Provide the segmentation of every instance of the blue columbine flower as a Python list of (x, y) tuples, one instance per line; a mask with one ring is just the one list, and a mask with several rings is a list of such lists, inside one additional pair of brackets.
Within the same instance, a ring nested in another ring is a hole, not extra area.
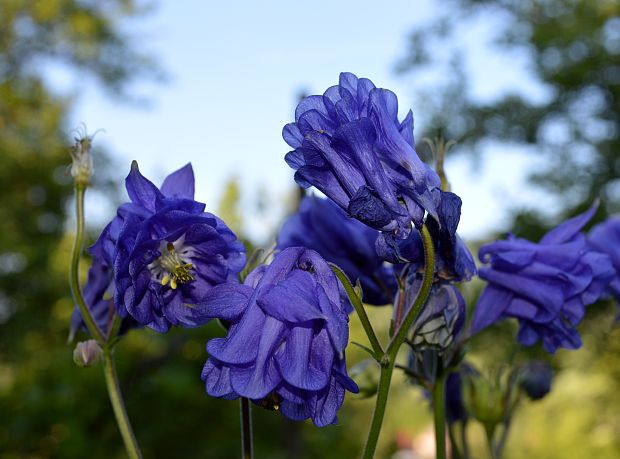
[(340, 294), (337, 279), (330, 268), (316, 251), (293, 246), (277, 254), (269, 266), (260, 266), (249, 275), (243, 284), (222, 284), (211, 289), (205, 301), (194, 310), (197, 315), (209, 318), (219, 318), (231, 323), (227, 337), (213, 339), (206, 344), (209, 356), (202, 373), (207, 393), (212, 396), (232, 399), (240, 396), (249, 398), (259, 405), (280, 410), (284, 416), (294, 420), (311, 419), (316, 426), (323, 426), (337, 422), (336, 414), (343, 402), (345, 391), (358, 392), (357, 385), (346, 375), (345, 350), (348, 339), (348, 316)]
[(287, 219), (282, 226), (277, 239), (277, 249), (281, 250), (288, 247), (301, 246), (315, 250), (328, 261), (337, 264), (352, 281), (359, 279), (363, 290), (364, 302), (375, 305), (384, 305), (392, 302), (397, 287), (393, 265), (384, 262), (376, 253), (375, 245), (379, 232), (346, 215), (339, 207), (329, 200), (312, 196), (303, 198), (298, 212)]
[(296, 170), (295, 179), (302, 187), (315, 186), (335, 202), (350, 215), (375, 229), (395, 234), (399, 239), (408, 236), (412, 221), (417, 227), (421, 227), (426, 211), (438, 221), (437, 202), (441, 194), (439, 177), (415, 153), (413, 135), (413, 118), (411, 110), (401, 124), (398, 119), (398, 102), (395, 94), (388, 90), (375, 87), (371, 80), (342, 72), (338, 85), (328, 88), (323, 95), (308, 96), (301, 101), (295, 110), (295, 122), (284, 126), (283, 138), (294, 150), (288, 153), (285, 158), (290, 167)]
[(313, 95), (302, 100), (296, 109), (295, 122), (284, 126), (283, 138), (294, 149), (284, 157), (291, 168), (296, 169), (295, 180), (303, 187), (315, 186), (335, 202), (351, 216), (371, 227), (383, 232), (377, 240), (377, 252), (388, 261), (399, 262), (416, 261), (400, 250), (400, 246), (412, 230), (412, 222), (417, 229), (422, 226), (427, 212), (433, 222), (434, 238), (451, 278), (467, 279), (475, 270), (473, 259), (456, 234), (456, 228), (460, 215), (461, 200), (456, 194), (440, 190), (441, 182), (437, 174), (418, 157), (414, 147), (412, 111), (401, 123), (398, 119), (398, 102), (395, 94), (388, 90), (375, 87), (370, 80), (347, 73), (341, 73), (339, 84), (331, 87), (322, 95)]
[(591, 247), (600, 252), (605, 253), (609, 256), (616, 271), (615, 276), (609, 285), (608, 290), (616, 299), (620, 306), (620, 217), (613, 217), (600, 224), (593, 227), (588, 235), (588, 241)]
[(217, 217), (204, 211), (204, 205), (193, 200), (194, 186), (193, 173), (190, 164), (168, 176), (160, 189), (140, 174), (135, 161), (126, 180), (126, 188), (131, 201), (121, 206), (115, 219), (108, 225), (90, 252), (114, 268), (114, 300), (118, 314), (123, 318), (131, 317), (138, 323), (162, 332), (168, 330), (171, 325), (192, 326), (200, 325), (191, 312), (192, 306), (201, 301), (212, 286), (229, 281), (234, 281), (245, 263), (244, 247), (231, 230)]
[(511, 236), (507, 239), (485, 245), (480, 249), (479, 258), (488, 265), (479, 269), (479, 276), (489, 282), (477, 303), (470, 332), (474, 333), (507, 316), (518, 319), (520, 325), (518, 340), (522, 345), (532, 345), (541, 339), (547, 352), (554, 353), (559, 347), (574, 349), (581, 346), (581, 339), (575, 327), (585, 315), (585, 306), (596, 301), (614, 276), (615, 272), (608, 256), (594, 251), (589, 247), (581, 230), (591, 218), (596, 209), (596, 204), (588, 211), (563, 223), (546, 234), (538, 244)]

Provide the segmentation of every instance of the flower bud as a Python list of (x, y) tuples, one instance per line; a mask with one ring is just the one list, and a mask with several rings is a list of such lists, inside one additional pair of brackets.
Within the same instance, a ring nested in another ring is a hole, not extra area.
[(553, 375), (552, 369), (547, 363), (540, 361), (528, 362), (523, 366), (519, 374), (519, 381), (522, 389), (531, 400), (539, 400), (546, 396), (550, 392)]
[(102, 350), (100, 346), (96, 340), (89, 340), (87, 341), (79, 342), (76, 347), (73, 353), (73, 359), (75, 363), (79, 366), (86, 367), (91, 366), (97, 363), (102, 355)]
[(493, 426), (502, 422), (510, 416), (518, 400), (518, 392), (515, 378), (509, 372), (501, 371), (494, 377), (490, 378), (478, 373), (466, 373), (462, 375), (463, 391), (463, 401), (468, 412), (475, 418), (486, 426)]
[(92, 141), (96, 133), (90, 136), (87, 134), (86, 127), (82, 126), (83, 127), (76, 130), (77, 135), (74, 139), (75, 142), (71, 149), (72, 164), (70, 170), (72, 178), (73, 177), (75, 185), (83, 188), (87, 187), (94, 172), (93, 162), (91, 153)]

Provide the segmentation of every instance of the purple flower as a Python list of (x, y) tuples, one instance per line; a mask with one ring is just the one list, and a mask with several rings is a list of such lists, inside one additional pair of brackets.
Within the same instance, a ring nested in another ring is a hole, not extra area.
[(302, 187), (315, 186), (335, 202), (350, 215), (375, 229), (395, 234), (397, 238), (405, 238), (409, 233), (412, 223), (421, 228), (426, 211), (438, 221), (437, 196), (441, 194), (439, 176), (418, 158), (414, 148), (412, 111), (411, 110), (401, 124), (398, 119), (398, 102), (395, 94), (388, 90), (375, 87), (370, 80), (342, 72), (338, 85), (328, 88), (323, 95), (314, 95), (304, 98), (296, 108), (295, 122), (284, 126), (283, 138), (294, 150), (288, 153), (285, 158), (290, 167), (296, 170), (295, 179)]
[(277, 239), (277, 249), (281, 250), (288, 247), (301, 246), (315, 250), (328, 261), (337, 264), (354, 283), (358, 278), (361, 284), (365, 303), (376, 305), (384, 305), (392, 302), (393, 296), (397, 288), (393, 266), (384, 262), (376, 253), (375, 244), (379, 232), (346, 215), (340, 208), (331, 201), (313, 196), (304, 198), (301, 203), (299, 212), (290, 217), (284, 222)]
[(620, 305), (620, 217), (610, 218), (604, 222), (593, 227), (588, 235), (588, 242), (593, 249), (607, 254), (610, 258), (616, 273), (613, 279), (608, 286), (608, 290), (616, 299)]
[(121, 318), (131, 317), (138, 323), (162, 332), (168, 330), (171, 325), (196, 326), (202, 323), (196, 321), (191, 311), (192, 307), (203, 299), (212, 286), (229, 281), (235, 281), (237, 273), (243, 268), (245, 261), (244, 247), (232, 232), (220, 219), (204, 211), (204, 205), (193, 200), (194, 184), (193, 172), (190, 164), (168, 176), (160, 189), (140, 174), (135, 161), (126, 180), (126, 186), (131, 202), (124, 204), (120, 207), (116, 218), (108, 225), (90, 252), (114, 268), (114, 299), (117, 311)]
[(345, 350), (348, 339), (348, 315), (339, 293), (338, 281), (327, 263), (313, 250), (293, 246), (280, 252), (269, 266), (260, 266), (251, 273), (243, 284), (222, 284), (211, 289), (204, 302), (195, 309), (195, 314), (209, 318), (219, 318), (231, 323), (227, 337), (213, 339), (206, 345), (209, 356), (202, 373), (207, 393), (212, 396), (232, 399), (240, 396), (249, 398), (259, 405), (280, 410), (284, 416), (294, 420), (312, 419), (315, 425), (322, 426), (337, 422), (336, 414), (343, 402), (345, 391), (358, 392), (357, 385), (346, 375)]
[(479, 276), (488, 282), (477, 304), (473, 318), (471, 332), (475, 333), (503, 318), (510, 317), (518, 319), (520, 325), (518, 339), (521, 344), (528, 346), (542, 340), (544, 348), (552, 354), (560, 347), (574, 349), (581, 346), (581, 339), (575, 327), (585, 315), (585, 306), (597, 301), (615, 273), (608, 256), (594, 251), (589, 247), (581, 230), (591, 218), (596, 209), (596, 204), (588, 211), (563, 223), (546, 234), (538, 244), (511, 236), (506, 240), (487, 244), (480, 249), (479, 258), (488, 265), (479, 269)]

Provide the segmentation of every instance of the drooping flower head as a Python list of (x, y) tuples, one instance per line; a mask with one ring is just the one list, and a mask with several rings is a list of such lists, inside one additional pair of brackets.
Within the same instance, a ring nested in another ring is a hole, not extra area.
[(217, 217), (204, 211), (204, 204), (193, 201), (194, 185), (193, 173), (190, 164), (168, 176), (160, 189), (140, 174), (135, 161), (125, 182), (130, 201), (120, 207), (116, 218), (108, 225), (90, 252), (114, 268), (115, 307), (121, 318), (130, 316), (138, 323), (162, 332), (168, 330), (171, 325), (190, 326), (201, 325), (192, 318), (189, 310), (202, 299), (212, 286), (229, 281), (235, 281), (237, 274), (245, 264), (244, 247), (229, 228)]
[(393, 265), (384, 262), (376, 253), (375, 245), (379, 232), (350, 217), (330, 200), (311, 196), (303, 199), (298, 212), (287, 219), (282, 226), (277, 239), (277, 250), (295, 246), (313, 249), (328, 261), (338, 265), (354, 283), (359, 278), (363, 291), (363, 299), (365, 303), (376, 305), (384, 305), (392, 302), (393, 296), (397, 289)]
[(399, 239), (409, 235), (412, 221), (416, 226), (421, 227), (426, 211), (437, 220), (437, 200), (440, 193), (440, 179), (415, 153), (413, 135), (413, 118), (411, 110), (401, 124), (398, 119), (398, 102), (395, 94), (387, 89), (376, 88), (370, 80), (342, 72), (338, 85), (328, 88), (323, 95), (308, 96), (301, 101), (295, 110), (295, 122), (284, 126), (283, 138), (294, 150), (288, 153), (285, 158), (290, 167), (296, 170), (295, 179), (302, 187), (315, 186), (335, 202), (350, 215), (375, 229), (396, 234)]
[(451, 277), (468, 278), (473, 264), (453, 266), (461, 262), (468, 263), (472, 258), (456, 235), (461, 206), (461, 199), (453, 193), (441, 191), (441, 179), (431, 168), (421, 161), (414, 148), (413, 119), (411, 110), (401, 123), (398, 119), (398, 102), (395, 94), (387, 89), (376, 88), (370, 80), (342, 72), (338, 85), (330, 87), (323, 95), (308, 96), (298, 104), (295, 114), (295, 122), (284, 126), (283, 138), (294, 149), (284, 157), (291, 168), (296, 169), (295, 180), (303, 187), (315, 186), (351, 216), (382, 233), (377, 240), (377, 253), (385, 259), (395, 263), (420, 261), (401, 253), (400, 245), (412, 231), (412, 227), (421, 228), (427, 212), (433, 224), (434, 239)]
[[(459, 336), (463, 328), (466, 316), (465, 302), (460, 292), (452, 283), (444, 282), (438, 282), (433, 284), (425, 305), (416, 318), (412, 326), (410, 342), (417, 348), (429, 347), (441, 350), (447, 349)], [(422, 276), (412, 270), (408, 274), (404, 293), (405, 297), (404, 306), (400, 317), (394, 317), (395, 326), (399, 323), (413, 305), (422, 286)], [(398, 308), (395, 308), (394, 315), (398, 314)], [(395, 303), (399, 303), (398, 297)]]
[(591, 247), (600, 252), (605, 253), (609, 256), (616, 272), (616, 274), (608, 286), (608, 292), (614, 296), (620, 306), (620, 217), (613, 217), (600, 224), (593, 227), (588, 235), (588, 241)]
[(357, 385), (348, 377), (345, 362), (345, 349), (348, 339), (348, 316), (339, 291), (337, 279), (328, 265), (316, 251), (293, 246), (277, 254), (269, 266), (260, 266), (249, 275), (243, 284), (222, 284), (211, 289), (205, 300), (194, 312), (198, 316), (223, 319), (230, 323), (230, 328), (225, 338), (212, 339), (207, 345), (209, 356), (202, 373), (207, 393), (212, 396), (227, 398), (247, 397), (262, 406), (280, 410), (284, 416), (294, 420), (311, 419), (316, 426), (324, 426), (336, 422), (337, 411), (343, 403), (345, 391), (357, 392)]
[(479, 268), (479, 276), (489, 282), (477, 303), (470, 332), (475, 333), (503, 318), (516, 318), (520, 325), (518, 339), (521, 344), (528, 346), (541, 340), (546, 351), (553, 353), (559, 348), (575, 349), (581, 346), (581, 339), (575, 327), (585, 315), (585, 307), (598, 299), (613, 277), (615, 272), (608, 256), (590, 249), (581, 230), (591, 218), (597, 207), (593, 206), (590, 210), (565, 222), (549, 232), (537, 243), (511, 236), (506, 240), (497, 241), (480, 247), (479, 258), (486, 266)]

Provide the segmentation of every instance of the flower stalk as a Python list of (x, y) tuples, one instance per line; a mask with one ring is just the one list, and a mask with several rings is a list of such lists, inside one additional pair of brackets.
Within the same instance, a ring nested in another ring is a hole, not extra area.
[[(425, 262), (423, 280), (420, 291), (412, 306), (407, 313), (399, 327), (389, 343), (387, 349), (381, 355), (380, 360), (381, 370), (376, 402), (370, 429), (363, 454), (363, 459), (370, 459), (374, 457), (385, 413), (393, 371), (399, 348), (405, 342), (408, 333), (413, 323), (425, 304), (430, 292), (434, 275), (435, 255), (434, 247), (431, 235), (425, 224), (421, 230)], [(445, 444), (443, 457), (445, 458)]]
[(83, 296), (79, 280), (79, 264), (82, 250), (84, 235), (84, 197), (87, 186), (87, 182), (77, 176), (74, 181), (76, 212), (76, 231), (71, 255), (70, 276), (70, 284), (72, 295), (87, 328), (92, 337), (101, 345), (103, 353), (103, 368), (107, 389), (119, 429), (128, 454), (131, 459), (141, 459), (142, 456), (130, 423), (120, 389), (113, 356), (113, 349), (117, 332), (120, 326), (120, 319), (115, 318), (111, 330), (104, 335), (95, 321)]
[(251, 406), (248, 398), (244, 397), (240, 397), (240, 404), (241, 427), (242, 439), (242, 459), (253, 459), (253, 442), (252, 427)]

